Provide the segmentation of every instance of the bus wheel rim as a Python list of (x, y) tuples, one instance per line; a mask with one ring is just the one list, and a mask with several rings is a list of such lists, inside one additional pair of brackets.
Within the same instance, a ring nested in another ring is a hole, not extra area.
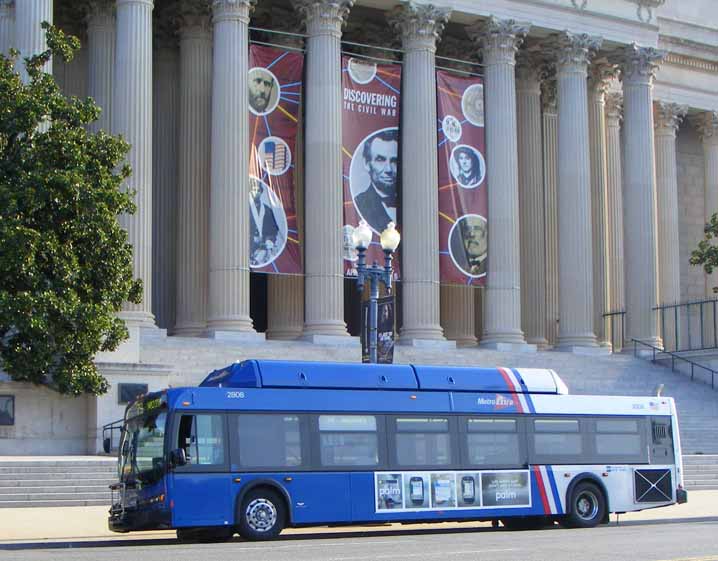
[(271, 530), (277, 522), (277, 511), (274, 505), (266, 499), (262, 498), (258, 498), (251, 501), (247, 506), (245, 513), (247, 522), (250, 528), (257, 532), (265, 532)]
[(588, 521), (592, 520), (598, 515), (599, 505), (598, 499), (594, 493), (590, 491), (582, 491), (576, 499), (576, 514), (582, 519)]

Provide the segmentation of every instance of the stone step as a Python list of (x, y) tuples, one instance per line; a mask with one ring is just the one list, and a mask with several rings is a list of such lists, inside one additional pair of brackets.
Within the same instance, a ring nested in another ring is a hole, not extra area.
[(108, 505), (111, 500), (111, 493), (109, 489), (105, 492), (90, 492), (68, 493), (44, 492), (46, 493), (30, 493), (20, 494), (0, 493), (0, 503), (8, 501), (16, 501), (35, 502), (52, 501), (83, 500), (81, 501), (93, 500), (106, 501)]
[[(696, 484), (694, 485), (686, 485), (686, 490), (689, 491), (712, 490), (718, 490), (718, 484), (713, 485), (707, 484), (709, 485), (703, 484)], [(690, 500), (690, 495), (689, 497), (689, 502)]]
[(86, 467), (94, 467), (101, 469), (109, 467), (113, 469), (117, 461), (115, 457), (99, 457), (93, 460), (91, 456), (86, 460), (65, 460), (61, 457), (50, 459), (40, 459), (26, 458), (14, 460), (6, 460), (0, 459), (0, 468), (17, 468), (40, 467), (54, 468), (59, 467), (65, 468)]
[(110, 498), (105, 499), (84, 499), (46, 500), (0, 500), (0, 509), (5, 508), (18, 508), (41, 507), (68, 507), (77, 506), (81, 507), (92, 506), (109, 506), (111, 502)]
[(0, 490), (0, 496), (5, 497), (17, 495), (29, 495), (29, 496), (49, 494), (76, 495), (98, 494), (99, 495), (110, 494), (109, 485), (88, 485), (66, 486), (59, 487), (46, 485), (44, 486), (5, 487)]
[(79, 480), (72, 477), (67, 479), (29, 479), (25, 480), (19, 479), (0, 479), (0, 488), (29, 487), (33, 487), (46, 486), (50, 485), (55, 488), (76, 487), (84, 486), (93, 487), (102, 486), (106, 487), (117, 480), (114, 478), (107, 478), (87, 479)]
[(116, 469), (116, 465), (111, 465), (100, 465), (94, 466), (90, 465), (84, 466), (44, 466), (40, 465), (21, 467), (0, 467), (0, 477), (4, 474), (29, 473), (33, 473), (37, 474), (44, 473), (53, 473), (57, 472), (77, 474), (94, 473), (113, 473)]
[(82, 480), (103, 479), (108, 478), (112, 479), (116, 478), (116, 471), (111, 473), (107, 472), (100, 473), (90, 472), (80, 474), (59, 471), (55, 472), (40, 472), (18, 473), (10, 473), (0, 474), (0, 480), (35, 480), (39, 479), (50, 480)]

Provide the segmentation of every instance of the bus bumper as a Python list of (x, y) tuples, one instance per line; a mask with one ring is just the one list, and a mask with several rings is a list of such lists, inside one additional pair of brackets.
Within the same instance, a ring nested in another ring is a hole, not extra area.
[(687, 491), (684, 489), (677, 489), (676, 491), (676, 495), (677, 503), (679, 504), (683, 504), (687, 502)]
[(122, 533), (133, 531), (167, 529), (171, 529), (171, 517), (170, 512), (163, 509), (139, 510), (131, 509), (119, 510), (111, 509), (108, 519), (108, 529), (113, 532)]

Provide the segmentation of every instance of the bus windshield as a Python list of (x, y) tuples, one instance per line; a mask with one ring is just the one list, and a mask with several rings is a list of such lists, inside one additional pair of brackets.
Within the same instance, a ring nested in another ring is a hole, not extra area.
[(165, 411), (156, 411), (127, 419), (120, 448), (119, 477), (121, 481), (139, 481), (143, 483), (150, 483), (157, 480), (161, 474), (164, 461), (164, 445), (165, 427), (167, 415)]

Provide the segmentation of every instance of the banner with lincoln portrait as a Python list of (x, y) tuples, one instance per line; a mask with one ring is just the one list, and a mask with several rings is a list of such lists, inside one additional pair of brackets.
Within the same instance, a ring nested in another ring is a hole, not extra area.
[(485, 284), (487, 260), (488, 222), (488, 205), (485, 152), (483, 81), (477, 77), (460, 75), (442, 70), (437, 72), (438, 164), (439, 192), (439, 224), (440, 278), (443, 283), (474, 285)]
[(303, 54), (295, 52), (251, 44), (249, 55), (248, 87), (249, 101), (250, 160), (249, 165), (249, 214), (250, 244), (249, 263), (252, 271), (270, 273), (301, 274), (302, 270), (297, 221), (294, 178), (296, 147), (302, 88)]
[[(398, 197), (400, 97), (401, 66), (397, 64), (377, 64), (365, 59), (342, 56), (343, 195), (344, 207), (343, 248), (344, 268), (345, 276), (356, 277), (357, 253), (352, 244), (352, 232), (361, 220), (365, 220), (373, 232), (373, 238), (367, 253), (367, 261), (370, 265), (375, 260), (383, 265), (384, 259), (379, 241), (381, 233), (391, 221), (398, 225)], [(394, 277), (399, 278), (399, 258), (394, 259)]]

